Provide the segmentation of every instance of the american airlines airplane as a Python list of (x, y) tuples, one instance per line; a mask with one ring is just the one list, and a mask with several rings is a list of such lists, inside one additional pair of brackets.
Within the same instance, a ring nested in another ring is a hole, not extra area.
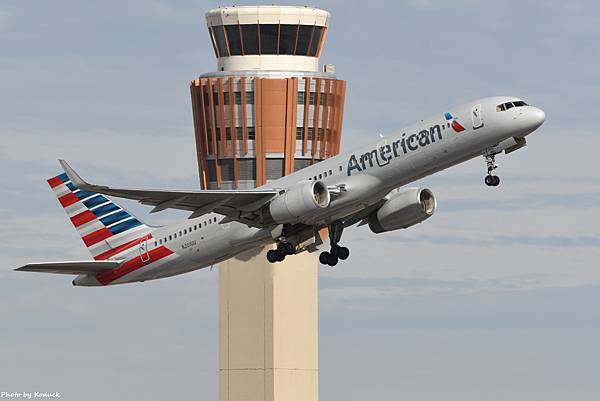
[[(349, 248), (340, 245), (343, 230), (353, 225), (368, 225), (372, 232), (379, 233), (406, 228), (422, 222), (433, 215), (436, 209), (436, 200), (432, 191), (425, 188), (405, 188), (407, 184), (475, 157), (484, 156), (487, 168), (485, 185), (498, 186), (501, 180), (493, 173), (497, 167), (494, 157), (501, 152), (510, 153), (526, 145), (525, 137), (543, 124), (546, 113), (516, 97), (493, 97), (477, 100), (439, 114), (403, 129), (401, 133), (325, 160), (252, 190), (210, 190), (192, 191), (125, 189), (91, 184), (85, 181), (64, 161), (59, 161), (65, 172), (47, 181), (92, 255), (94, 260), (30, 263), (15, 270), (78, 275), (72, 283), (77, 286), (101, 286), (150, 280), (176, 275), (213, 265), (247, 251), (275, 244), (266, 254), (272, 264), (300, 252), (315, 252), (322, 243), (319, 229), (328, 228), (330, 250), (320, 252), (319, 259), (322, 264), (332, 266), (349, 257)], [(148, 226), (104, 195), (136, 200), (143, 204), (153, 206), (152, 213), (170, 208), (191, 211), (188, 220), (162, 227)]]

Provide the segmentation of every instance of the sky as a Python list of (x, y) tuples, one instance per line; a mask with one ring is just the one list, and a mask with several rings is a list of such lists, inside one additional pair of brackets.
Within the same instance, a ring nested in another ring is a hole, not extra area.
[[(322, 62), (335, 64), (338, 77), (347, 81), (342, 149), (355, 147), (458, 104), (491, 95), (515, 95), (546, 111), (546, 123), (528, 138), (528, 147), (498, 159), (501, 187), (484, 186), (485, 162), (480, 157), (418, 182), (435, 192), (439, 208), (431, 219), (407, 230), (376, 235), (364, 227), (346, 231), (342, 242), (351, 248), (351, 258), (333, 269), (322, 268), (319, 275), (319, 326), (320, 400), (408, 399), (415, 400), (598, 400), (600, 361), (600, 180), (594, 168), (600, 141), (597, 105), (600, 98), (598, 3), (591, 1), (542, 1), (415, 0), (354, 2), (330, 0), (312, 4), (333, 13)], [(69, 276), (14, 273), (12, 269), (28, 262), (90, 258), (44, 180), (58, 173), (57, 158), (66, 158), (87, 178), (96, 182), (135, 187), (198, 188), (188, 81), (217, 68), (203, 18), (206, 10), (226, 4), (210, 1), (4, 1), (0, 3), (0, 375), (0, 391), (60, 391), (63, 400), (218, 399), (218, 273), (207, 269), (164, 280), (105, 288), (72, 288)], [(146, 206), (120, 201), (148, 222), (160, 225), (186, 216), (175, 211), (149, 215)]]

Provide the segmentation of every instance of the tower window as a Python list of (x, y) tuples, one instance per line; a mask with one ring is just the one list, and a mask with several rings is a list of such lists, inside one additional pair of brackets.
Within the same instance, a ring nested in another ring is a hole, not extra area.
[(277, 54), (278, 50), (277, 44), (278, 40), (278, 36), (279, 26), (278, 24), (259, 24), (260, 34), (260, 54)]
[(308, 55), (308, 49), (310, 40), (314, 26), (308, 25), (300, 25), (299, 28), (296, 48), (295, 53), (297, 55)]
[(258, 24), (249, 24), (247, 25), (245, 24), (240, 26), (242, 31), (243, 44), (243, 48), (244, 54), (259, 54), (258, 47), (259, 40), (258, 35)]
[(214, 34), (216, 42), (220, 57), (224, 57), (229, 56), (228, 50), (226, 44), (225, 36), (224, 31), (224, 27), (222, 26), (214, 26), (213, 29)]
[(229, 51), (231, 56), (238, 55), (242, 55), (242, 50), (239, 25), (227, 25), (225, 26), (229, 47)]

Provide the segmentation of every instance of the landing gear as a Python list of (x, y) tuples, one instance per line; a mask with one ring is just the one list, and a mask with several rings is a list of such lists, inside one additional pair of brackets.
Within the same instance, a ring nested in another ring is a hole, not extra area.
[(278, 245), (276, 249), (269, 250), (267, 253), (267, 260), (271, 263), (281, 262), (285, 260), (286, 256), (295, 254), (295, 248), (293, 244), (289, 243), (285, 243), (281, 242)]
[(329, 252), (325, 251), (324, 251), (319, 255), (319, 259), (320, 263), (324, 265), (328, 265), (332, 267), (336, 265), (337, 265), (338, 261), (339, 258)]
[(324, 265), (332, 266), (336, 266), (339, 260), (346, 260), (349, 256), (350, 251), (347, 247), (339, 246), (338, 243), (340, 241), (344, 226), (342, 221), (337, 221), (329, 225), (329, 236), (331, 247), (331, 251), (322, 251), (319, 257), (319, 261)]
[(495, 162), (495, 154), (486, 154), (485, 157), (487, 168), (488, 173), (484, 181), (487, 186), (492, 186), (497, 187), (500, 183), (500, 177), (493, 175), (493, 171), (499, 167)]
[(500, 178), (497, 176), (491, 175), (489, 175), (485, 177), (485, 184), (488, 186), (498, 186), (500, 183)]
[(341, 260), (346, 260), (349, 256), (349, 249), (346, 247), (341, 246), (337, 245), (333, 245), (331, 248), (331, 252), (330, 253), (335, 256)]

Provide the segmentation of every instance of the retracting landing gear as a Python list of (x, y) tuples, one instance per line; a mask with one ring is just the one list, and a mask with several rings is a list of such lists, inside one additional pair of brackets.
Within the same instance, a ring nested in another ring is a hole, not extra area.
[(281, 262), (285, 260), (286, 256), (295, 254), (295, 249), (294, 245), (288, 242), (279, 242), (276, 249), (267, 251), (267, 259), (270, 263)]
[(331, 251), (323, 251), (319, 256), (319, 260), (323, 265), (327, 265), (332, 267), (336, 265), (339, 260), (346, 260), (349, 256), (350, 250), (346, 247), (337, 245), (340, 241), (344, 226), (342, 221), (337, 221), (333, 223), (328, 226), (329, 233), (329, 237), (331, 246)]
[(487, 168), (488, 173), (484, 181), (487, 186), (498, 186), (500, 183), (500, 177), (493, 175), (493, 171), (499, 167), (495, 162), (495, 154), (486, 154), (485, 157)]

